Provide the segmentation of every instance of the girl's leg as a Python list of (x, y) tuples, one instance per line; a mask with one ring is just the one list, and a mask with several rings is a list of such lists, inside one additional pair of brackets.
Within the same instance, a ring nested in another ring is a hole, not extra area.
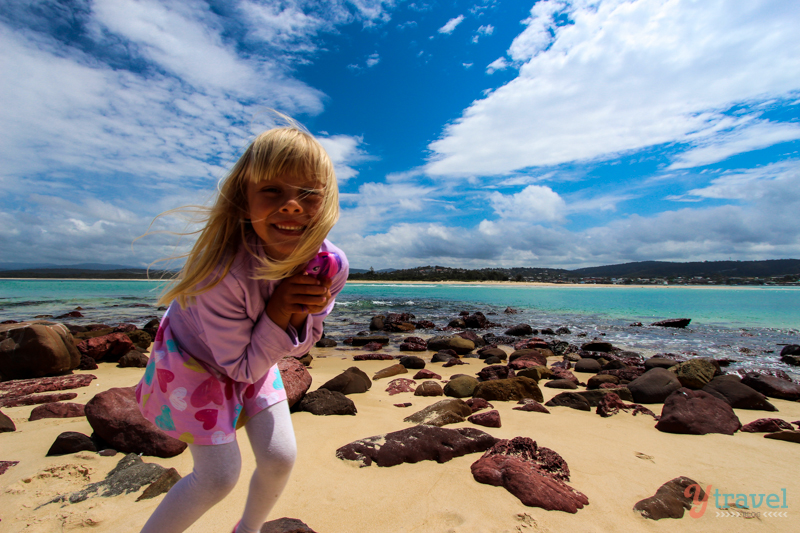
[(256, 460), (256, 468), (250, 483), (249, 491), (242, 520), (235, 533), (257, 533), (260, 529), (284, 488), (287, 482), (296, 458), (296, 443), (287, 401), (282, 401), (261, 411), (248, 421), (245, 426)]
[(142, 529), (142, 533), (177, 533), (185, 530), (210, 508), (224, 498), (235, 487), (241, 468), (241, 457), (238, 445), (236, 441), (219, 445), (189, 445), (194, 461), (193, 472), (183, 478), (172, 487)]

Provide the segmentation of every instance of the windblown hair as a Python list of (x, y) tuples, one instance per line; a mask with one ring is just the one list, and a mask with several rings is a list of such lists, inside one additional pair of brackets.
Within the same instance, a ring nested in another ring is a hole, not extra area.
[[(219, 186), (215, 201), (210, 208), (202, 208), (204, 225), (191, 251), (185, 255), (187, 259), (178, 278), (165, 288), (158, 301), (158, 305), (167, 305), (176, 298), (183, 308), (192, 302), (194, 297), (212, 288), (228, 274), (238, 251), (243, 246), (261, 263), (253, 275), (253, 279), (276, 280), (289, 277), (315, 256), (327, 235), (339, 218), (338, 188), (333, 165), (327, 153), (317, 140), (293, 121), (290, 126), (271, 129), (260, 134), (248, 147)], [(310, 177), (318, 183), (322, 199), (320, 208), (309, 224), (293, 253), (286, 259), (263, 258), (257, 254), (252, 245), (261, 242), (247, 217), (248, 209), (247, 189), (250, 181), (257, 183), (287, 175)], [(201, 287), (197, 286), (213, 274), (215, 278)], [(161, 213), (158, 217), (184, 209), (178, 209)]]

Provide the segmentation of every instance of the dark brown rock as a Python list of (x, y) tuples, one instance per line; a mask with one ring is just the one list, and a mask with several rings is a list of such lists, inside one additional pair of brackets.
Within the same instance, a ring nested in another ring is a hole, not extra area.
[(279, 519), (265, 522), (262, 526), (259, 533), (316, 533), (316, 532), (299, 519), (283, 517)]
[(670, 319), (656, 322), (651, 324), (651, 326), (665, 327), (674, 328), (684, 328), (689, 325), (692, 319), (684, 318), (678, 319)]
[(81, 433), (80, 432), (62, 432), (56, 439), (45, 456), (57, 456), (86, 451), (96, 452), (97, 450), (94, 443), (91, 438)]
[(581, 345), (581, 350), (593, 352), (597, 352), (610, 353), (616, 350), (610, 342), (594, 340), (588, 342)]
[(389, 344), (389, 337), (385, 335), (367, 335), (363, 336), (357, 336), (353, 338), (352, 346), (357, 347), (366, 345), (372, 343), (378, 343), (382, 345)]
[(488, 401), (517, 401), (527, 397), (538, 401), (543, 401), (543, 395), (536, 381), (529, 378), (521, 377), (513, 377), (515, 378), (501, 379), (478, 383), (473, 394), (474, 397), (486, 399)]
[(800, 385), (789, 380), (752, 372), (745, 374), (742, 379), (742, 383), (769, 397), (793, 401), (800, 400)]
[(544, 386), (548, 388), (574, 390), (578, 388), (578, 386), (575, 382), (565, 379), (555, 379), (557, 380), (552, 380), (545, 383)]
[(367, 374), (357, 367), (351, 367), (341, 373), (319, 387), (320, 388), (339, 392), (345, 395), (360, 393), (364, 393), (371, 388), (372, 383)]
[(483, 431), (473, 428), (449, 429), (427, 425), (418, 425), (413, 427), (390, 433), (359, 440), (339, 448), (336, 452), (336, 456), (343, 460), (357, 461), (361, 466), (369, 466), (374, 463), (382, 467), (393, 466), (404, 463), (415, 463), (426, 460), (433, 460), (442, 463), (467, 454), (485, 451), (495, 443), (496, 439)]
[(287, 395), (288, 403), (290, 407), (294, 406), (310, 388), (312, 381), (311, 375), (304, 365), (297, 359), (293, 357), (285, 357), (278, 361), (278, 367)]
[(501, 349), (492, 347), (485, 347), (478, 350), (478, 354), (480, 359), (486, 359), (490, 357), (496, 357), (500, 360), (506, 360), (508, 357), (505, 351)]
[(696, 434), (701, 435), (711, 433), (733, 434), (741, 428), (741, 423), (728, 403), (702, 391), (695, 391), (685, 388), (681, 388), (669, 396), (665, 401), (661, 414), (661, 418), (656, 425), (657, 430), (669, 433), (690, 434)]
[(591, 390), (600, 388), (604, 385), (618, 386), (620, 380), (617, 376), (606, 374), (599, 374), (594, 376), (593, 376), (587, 380), (587, 389)]
[(647, 359), (644, 363), (644, 368), (647, 370), (658, 367), (667, 369), (672, 367), (678, 364), (678, 361), (668, 358), (656, 356)]
[(36, 407), (30, 412), (29, 421), (33, 421), (48, 418), (66, 418), (81, 417), (85, 416), (85, 405), (81, 404), (64, 402), (57, 402), (53, 403), (47, 403)]
[(372, 353), (368, 354), (364, 354), (356, 355), (353, 358), (354, 361), (381, 360), (394, 360), (394, 357), (388, 354), (383, 354)]
[(658, 367), (650, 369), (641, 376), (630, 382), (627, 386), (631, 391), (634, 402), (643, 404), (662, 403), (675, 391), (682, 387), (680, 382), (675, 374), (663, 368)]
[(123, 367), (146, 368), (148, 361), (148, 357), (144, 354), (136, 350), (132, 350), (127, 353), (118, 359), (118, 367)]
[(372, 380), (376, 380), (385, 378), (401, 374), (407, 373), (408, 371), (404, 366), (399, 363), (383, 369), (377, 372), (373, 375)]
[(574, 371), (579, 372), (591, 373), (595, 373), (599, 372), (602, 368), (600, 363), (596, 359), (586, 358), (582, 358), (576, 362), (574, 367)]
[(416, 370), (425, 368), (425, 361), (419, 357), (415, 356), (404, 356), (399, 359), (399, 364), (403, 365), (406, 369), (414, 369)]
[(318, 390), (305, 394), (295, 408), (296, 411), (306, 411), (318, 416), (339, 415), (354, 415), (358, 412), (353, 401), (340, 392), (326, 389), (318, 389)]
[(0, 381), (27, 379), (63, 374), (77, 368), (80, 362), (80, 353), (75, 347), (71, 333), (63, 324), (45, 321), (31, 321), (19, 323), (0, 325)]
[(8, 416), (1, 412), (0, 413), (0, 433), (8, 432), (12, 432), (16, 431), (16, 427), (14, 423)]
[(800, 431), (796, 430), (791, 431), (781, 431), (764, 435), (765, 439), (766, 438), (777, 440), (781, 440), (789, 442), (800, 443)]
[(455, 335), (451, 336), (437, 336), (428, 340), (427, 345), (428, 350), (437, 351), (448, 349), (455, 351), (459, 355), (465, 355), (471, 352), (475, 349), (475, 344), (471, 341)]
[(719, 398), (724, 400), (736, 409), (745, 409), (771, 411), (777, 411), (777, 408), (768, 401), (765, 395), (742, 383), (740, 377), (736, 375), (730, 374), (729, 375), (717, 376), (704, 386), (702, 390)]
[(628, 401), (632, 401), (632, 396), (629, 390), (625, 387), (618, 387), (614, 388), (605, 388), (590, 390), (577, 391), (576, 393), (584, 397), (589, 403), (591, 407), (596, 407), (605, 396), (609, 394), (616, 394), (621, 400)]
[(453, 357), (443, 364), (443, 368), (466, 364), (466, 363), (457, 357)]
[(468, 417), (468, 421), (474, 424), (486, 427), (500, 428), (501, 426), (500, 413), (496, 410), (492, 410), (490, 411), (474, 414)]
[(553, 371), (544, 366), (532, 366), (515, 372), (518, 377), (525, 377), (536, 380), (537, 382), (546, 379), (550, 379), (553, 375)]
[[(527, 438), (517, 437), (511, 441), (501, 440), (470, 467), (476, 481), (494, 486), (502, 486), (518, 498), (526, 506), (542, 508), (548, 510), (557, 510), (574, 513), (588, 503), (586, 496), (566, 485), (564, 477), (568, 480), (568, 468), (565, 461), (555, 452), (546, 448), (538, 447), (535, 442)], [(520, 441), (520, 445), (514, 446), (508, 442)]]
[(533, 329), (530, 325), (524, 324), (520, 324), (513, 326), (505, 331), (503, 335), (514, 336), (519, 337), (533, 334)]
[(704, 358), (696, 358), (680, 363), (670, 370), (675, 373), (682, 386), (692, 389), (702, 389), (714, 377), (715, 373), (719, 371), (719, 366), (714, 364), (710, 359)]
[(414, 393), (415, 396), (443, 396), (444, 394), (443, 390), (440, 384), (435, 381), (425, 381), (418, 386), (415, 390)]
[(124, 453), (132, 453), (165, 457), (173, 457), (183, 452), (186, 448), (187, 444), (169, 436), (141, 415), (135, 400), (134, 386), (126, 388), (112, 388), (96, 395), (85, 406), (86, 416), (95, 433), (113, 448)]
[(325, 337), (316, 342), (314, 347), (323, 348), (332, 348), (337, 346), (339, 344), (335, 340), (327, 337)]
[(694, 500), (705, 501), (708, 496), (696, 482), (686, 477), (678, 477), (662, 485), (653, 496), (641, 500), (634, 505), (633, 509), (641, 513), (643, 517), (654, 520), (669, 518), (677, 519), (683, 517), (685, 510), (691, 509)]
[(481, 381), (485, 381), (501, 379), (507, 379), (511, 377), (515, 377), (515, 373), (508, 366), (498, 365), (486, 366), (478, 372), (477, 376)]
[(562, 406), (583, 411), (591, 411), (591, 407), (586, 398), (574, 392), (562, 392), (555, 396), (545, 403), (545, 406), (549, 407)]

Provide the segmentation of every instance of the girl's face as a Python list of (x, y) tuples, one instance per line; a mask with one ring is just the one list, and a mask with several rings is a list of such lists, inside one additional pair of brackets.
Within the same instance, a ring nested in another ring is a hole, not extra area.
[(315, 217), (322, 204), (323, 194), (321, 185), (316, 179), (292, 175), (280, 175), (271, 180), (257, 182), (249, 181), (247, 186), (248, 216), (255, 231), (262, 241), (268, 256), (273, 259), (280, 260), (286, 259), (293, 253), (311, 222)]

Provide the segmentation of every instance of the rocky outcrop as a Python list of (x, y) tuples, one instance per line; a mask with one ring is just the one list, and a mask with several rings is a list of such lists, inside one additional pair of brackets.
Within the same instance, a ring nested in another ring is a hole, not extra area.
[(362, 439), (348, 444), (337, 449), (336, 454), (338, 459), (354, 461), (363, 467), (375, 464), (381, 467), (389, 467), (404, 463), (415, 463), (426, 460), (434, 460), (440, 463), (471, 453), (483, 452), (491, 447), (497, 441), (493, 436), (474, 428), (449, 429), (427, 425), (419, 425), (407, 429)]
[(45, 321), (31, 321), (0, 325), (0, 381), (17, 380), (64, 374), (78, 367), (80, 363), (80, 353), (75, 347), (71, 334), (63, 324)]
[(516, 437), (510, 440), (500, 440), (470, 467), (475, 481), (495, 486), (502, 486), (514, 495), (526, 506), (575, 513), (589, 503), (587, 496), (565, 484), (569, 479), (569, 469), (562, 457), (552, 450), (538, 446), (536, 442), (526, 437)]

